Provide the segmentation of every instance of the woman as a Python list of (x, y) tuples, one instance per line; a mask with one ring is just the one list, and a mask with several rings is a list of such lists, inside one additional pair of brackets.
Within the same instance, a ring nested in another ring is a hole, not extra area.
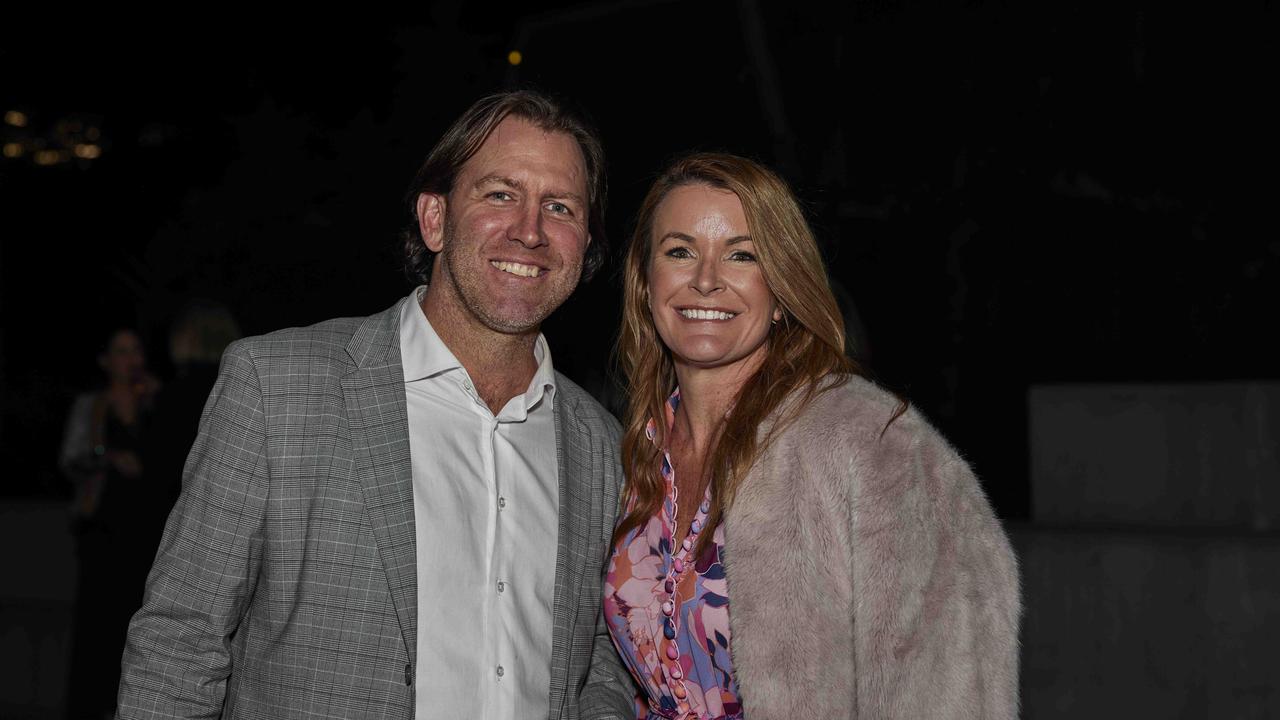
[(605, 620), (639, 687), (638, 715), (663, 718), (1014, 717), (1017, 710), (1017, 579), (1014, 555), (969, 467), (924, 419), (866, 380), (844, 353), (844, 330), (813, 237), (794, 198), (780, 178), (754, 162), (729, 155), (697, 154), (678, 161), (660, 176), (641, 206), (625, 269), (625, 309), (619, 350), (631, 391), (622, 454), (628, 481), (605, 586)]
[(147, 371), (144, 345), (135, 330), (120, 327), (106, 335), (96, 360), (107, 381), (101, 390), (79, 396), (69, 414), (60, 455), (60, 466), (76, 487), (71, 512), (76, 537), (78, 568), (69, 686), (75, 689), (68, 697), (68, 718), (102, 717), (113, 712), (127, 624), (140, 604), (145, 578), (155, 552), (171, 496), (157, 491), (150, 469), (152, 454), (149, 435), (151, 410), (158, 383)]

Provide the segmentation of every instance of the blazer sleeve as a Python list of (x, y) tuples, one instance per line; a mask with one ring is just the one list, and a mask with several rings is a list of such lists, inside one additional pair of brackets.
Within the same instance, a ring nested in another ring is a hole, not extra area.
[[(580, 713), (583, 720), (632, 720), (635, 716), (635, 687), (629, 672), (623, 665), (614, 645), (603, 615), (603, 603), (599, 603), (590, 669), (580, 697)], [(596, 582), (603, 588), (611, 546), (612, 533), (620, 507), (621, 479), (623, 475), (618, 457), (621, 429), (610, 415), (606, 420), (606, 441), (612, 453), (608, 466), (612, 474), (605, 472), (604, 493), (605, 521), (602, 528), (605, 553)]]
[(225, 353), (217, 381), (204, 410), (200, 430), (185, 467), (182, 492), (168, 520), (157, 556), (148, 579), (143, 604), (130, 623), (123, 661), (118, 707), (119, 718), (216, 718), (221, 714), (228, 678), (232, 672), (231, 639), (252, 598), (262, 559), (269, 473), (266, 452), (263, 394), (256, 369), (245, 343), (235, 343)]
[(858, 681), (857, 700), (860, 717), (1016, 718), (1018, 713), (1018, 628), (1020, 612), (1018, 572), (1012, 548), (969, 465), (916, 413), (908, 412), (876, 445), (859, 474), (866, 479), (854, 504), (853, 525), (855, 600), (855, 664)]
[(597, 620), (597, 629), (592, 652), (592, 662), (581, 696), (580, 705), (582, 720), (632, 720), (635, 715), (635, 689), (629, 672), (623, 667), (604, 620), (602, 607)]

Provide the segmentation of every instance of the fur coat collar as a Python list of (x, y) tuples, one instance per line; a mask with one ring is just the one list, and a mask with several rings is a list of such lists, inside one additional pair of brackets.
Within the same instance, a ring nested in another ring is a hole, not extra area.
[(983, 492), (966, 463), (922, 417), (911, 409), (886, 427), (899, 402), (866, 380), (855, 377), (817, 395), (793, 421), (781, 427), (740, 485), (735, 503), (725, 517), (725, 564), (731, 601), (732, 658), (747, 718), (1011, 718), (1017, 715), (1019, 591), (1015, 556)]

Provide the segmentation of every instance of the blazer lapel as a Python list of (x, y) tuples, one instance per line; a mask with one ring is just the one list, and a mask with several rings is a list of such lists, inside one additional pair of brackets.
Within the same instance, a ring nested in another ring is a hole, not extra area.
[(406, 401), (399, 342), (399, 319), (402, 302), (388, 310), (368, 318), (353, 336), (347, 348), (357, 367), (341, 379), (351, 436), (355, 468), (364, 492), (365, 502), (409, 657), (416, 663), (416, 532), (413, 509), (413, 490)]
[(552, 717), (558, 717), (557, 709), (562, 707), (568, 687), (569, 660), (572, 654), (572, 629), (576, 626), (579, 594), (587, 558), (592, 550), (590, 530), (593, 516), (599, 517), (603, 501), (593, 490), (591, 437), (586, 427), (578, 420), (566, 392), (557, 392), (553, 406), (559, 483), (559, 507), (557, 552), (553, 612), (554, 628), (553, 632), (550, 705)]

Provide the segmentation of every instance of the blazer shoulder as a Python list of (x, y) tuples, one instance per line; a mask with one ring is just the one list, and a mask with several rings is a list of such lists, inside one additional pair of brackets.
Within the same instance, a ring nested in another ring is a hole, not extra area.
[(227, 352), (234, 350), (258, 361), (269, 360), (273, 358), (303, 356), (340, 358), (347, 356), (346, 347), (365, 318), (345, 317), (328, 320), (308, 326), (286, 328), (260, 335), (243, 338), (230, 345)]
[(619, 422), (610, 412), (585, 390), (556, 370), (556, 392), (562, 406), (592, 431), (602, 431), (610, 442), (618, 442), (621, 436), (621, 427)]

